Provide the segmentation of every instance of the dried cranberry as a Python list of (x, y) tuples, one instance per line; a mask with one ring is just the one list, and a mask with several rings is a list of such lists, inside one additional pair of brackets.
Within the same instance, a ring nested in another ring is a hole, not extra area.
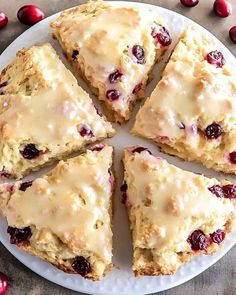
[(22, 23), (26, 25), (32, 25), (40, 21), (44, 18), (44, 14), (40, 8), (38, 6), (34, 5), (25, 5), (19, 9), (17, 14), (18, 20)]
[(204, 250), (206, 250), (209, 245), (209, 241), (207, 237), (202, 230), (195, 230), (195, 231), (191, 233), (187, 240), (187, 242), (191, 245), (191, 249), (195, 251)]
[(159, 30), (157, 28), (153, 28), (151, 34), (155, 40), (157, 42), (164, 47), (170, 45), (172, 41), (172, 37), (171, 39), (169, 32), (165, 27), (161, 26), (158, 27), (160, 27)]
[(230, 29), (229, 34), (229, 36), (232, 41), (232, 42), (236, 44), (236, 26), (234, 26)]
[(219, 229), (217, 230), (211, 234), (210, 235), (211, 238), (214, 243), (220, 244), (225, 238), (225, 232), (223, 230)]
[(137, 63), (142, 64), (146, 63), (145, 62), (145, 52), (142, 46), (138, 45), (134, 45), (132, 49), (132, 54), (136, 57), (137, 61)]
[(207, 62), (214, 65), (218, 68), (224, 67), (222, 66), (225, 64), (225, 60), (223, 55), (220, 51), (214, 50), (216, 51), (213, 51), (207, 54), (206, 58)]
[(208, 188), (208, 190), (219, 198), (223, 198), (224, 196), (224, 192), (221, 186), (219, 185), (213, 185), (212, 187)]
[(83, 124), (80, 129), (79, 132), (82, 137), (93, 137), (94, 135), (92, 131), (88, 125), (87, 124)]
[(10, 236), (10, 240), (11, 244), (18, 244), (27, 241), (32, 235), (30, 227), (26, 227), (21, 229), (18, 228), (14, 228), (9, 226), (7, 230), (7, 232)]
[(107, 91), (106, 94), (107, 99), (111, 101), (118, 100), (121, 95), (120, 91), (115, 89), (111, 89)]
[(23, 157), (26, 159), (30, 160), (35, 158), (39, 156), (42, 152), (43, 151), (38, 150), (35, 145), (36, 144), (27, 144), (24, 149), (23, 151), (20, 151)]
[(94, 151), (101, 151), (104, 147), (104, 145), (100, 144), (94, 146), (89, 150)]
[(72, 264), (72, 268), (79, 274), (83, 277), (84, 277), (89, 273), (91, 272), (91, 267), (90, 263), (87, 259), (82, 256), (79, 256), (75, 258)]
[(132, 153), (140, 153), (144, 151), (147, 151), (151, 156), (152, 153), (146, 148), (142, 147), (138, 147), (134, 149), (133, 148)]
[(118, 70), (114, 71), (114, 72), (110, 74), (108, 78), (110, 83), (113, 84), (120, 82), (122, 78), (123, 74)]
[(230, 199), (235, 199), (236, 197), (236, 185), (228, 184), (230, 185), (226, 185), (222, 187), (224, 193), (224, 197)]
[(196, 6), (199, 2), (199, 0), (180, 0), (181, 4), (182, 4), (187, 7), (192, 7)]
[(121, 185), (120, 190), (122, 192), (126, 192), (128, 188), (127, 183), (125, 182)]
[(27, 188), (31, 186), (32, 186), (33, 181), (31, 180), (32, 181), (28, 181), (21, 183), (20, 187), (19, 185), (19, 190), (24, 191), (26, 191)]
[(228, 17), (232, 12), (232, 7), (230, 3), (228, 1), (224, 0), (215, 0), (213, 7), (215, 14), (220, 17)]
[(221, 136), (223, 132), (224, 132), (222, 127), (217, 123), (212, 123), (211, 125), (207, 126), (207, 128), (205, 130), (205, 136), (209, 139), (216, 139)]
[(0, 29), (3, 29), (8, 23), (8, 18), (5, 13), (1, 12), (0, 13)]
[(232, 164), (236, 164), (236, 151), (234, 151), (229, 154), (229, 159)]
[(136, 94), (142, 89), (143, 85), (144, 84), (140, 83), (138, 84), (134, 87), (134, 88), (132, 92), (132, 94)]
[(75, 60), (79, 54), (79, 51), (77, 50), (73, 50), (72, 55), (72, 59), (74, 59)]
[(127, 202), (127, 199), (128, 197), (126, 192), (125, 191), (122, 195), (121, 203), (124, 204), (128, 203)]
[(1, 172), (0, 170), (0, 178), (5, 179), (9, 179), (12, 175), (6, 171), (2, 170)]
[(7, 276), (1, 272), (0, 273), (0, 295), (2, 295), (6, 294), (9, 284), (9, 281)]
[(2, 88), (6, 86), (7, 86), (8, 82), (6, 80), (4, 83), (3, 81), (0, 85), (0, 88)]

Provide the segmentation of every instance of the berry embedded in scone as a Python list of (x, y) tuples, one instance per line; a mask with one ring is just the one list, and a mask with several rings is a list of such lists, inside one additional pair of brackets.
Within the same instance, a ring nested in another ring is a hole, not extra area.
[(0, 148), (0, 176), (5, 178), (14, 177), (21, 177), (33, 170), (37, 170), (42, 166), (56, 160), (64, 157), (75, 151), (83, 149), (85, 145), (114, 135), (115, 132), (110, 123), (103, 117), (99, 115), (92, 101), (87, 93), (79, 87), (75, 78), (59, 59), (55, 51), (50, 44), (44, 44), (19, 51), (13, 62), (4, 69), (0, 75), (0, 137), (1, 141)]
[(201, 254), (211, 254), (218, 250), (226, 235), (232, 230), (232, 226), (235, 219), (236, 195), (236, 185), (232, 184), (227, 181), (219, 181), (213, 178), (209, 178), (182, 170), (170, 164), (166, 160), (153, 156), (148, 149), (136, 146), (125, 150), (123, 161), (125, 170), (124, 177), (124, 182), (121, 187), (123, 203), (125, 203), (127, 208), (133, 240), (133, 270), (136, 276), (143, 275), (165, 275), (174, 274), (182, 264)]
[(50, 172), (46, 176), (27, 182), (17, 182), (13, 185), (8, 184), (0, 186), (0, 207), (2, 215), (6, 217), (8, 225), (8, 231), (11, 243), (16, 245), (22, 250), (46, 260), (65, 272), (79, 274), (84, 277), (93, 280), (99, 280), (112, 268), (112, 232), (111, 228), (112, 202), (112, 195), (114, 188), (114, 177), (112, 171), (112, 160), (113, 148), (106, 145), (97, 145), (86, 153), (66, 161), (62, 161)]
[(149, 10), (122, 6), (115, 6), (109, 3), (101, 1), (94, 1), (62, 12), (58, 19), (51, 24), (53, 34), (60, 44), (65, 54), (76, 70), (90, 85), (93, 92), (98, 95), (99, 99), (104, 102), (108, 113), (112, 120), (122, 122), (130, 118), (132, 107), (137, 99), (143, 98), (149, 74), (157, 59), (161, 56), (171, 43), (172, 39), (167, 29), (162, 25), (160, 20), (153, 11)]
[(166, 153), (176, 155), (186, 160), (194, 160), (199, 162), (210, 168), (227, 173), (236, 173), (236, 73), (235, 69), (227, 58), (210, 40), (205, 38), (197, 29), (189, 28), (182, 34), (176, 47), (163, 73), (162, 78), (149, 98), (138, 112), (132, 132), (136, 134), (152, 140)]

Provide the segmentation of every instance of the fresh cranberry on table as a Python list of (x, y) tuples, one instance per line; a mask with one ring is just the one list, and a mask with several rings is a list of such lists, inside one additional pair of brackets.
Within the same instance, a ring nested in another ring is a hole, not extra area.
[(187, 7), (192, 7), (196, 6), (199, 2), (199, 0), (180, 0), (181, 4)]
[(207, 54), (206, 59), (208, 63), (214, 65), (218, 68), (222, 68), (225, 63), (225, 60), (223, 55), (220, 51), (214, 50), (216, 51), (213, 51)]
[(236, 26), (234, 26), (230, 29), (229, 34), (230, 38), (232, 41), (232, 42), (236, 44)]
[(4, 28), (8, 23), (8, 18), (5, 13), (1, 12), (0, 13), (0, 29)]
[(0, 273), (0, 295), (2, 295), (6, 294), (8, 287), (8, 283), (9, 285), (8, 281), (8, 277), (4, 274), (1, 272)]
[(213, 7), (215, 14), (220, 17), (229, 17), (227, 16), (231, 15), (232, 11), (232, 7), (230, 3), (226, 0), (215, 0)]
[(22, 23), (26, 25), (33, 25), (38, 22), (42, 20), (44, 18), (44, 14), (40, 8), (38, 6), (34, 5), (25, 5), (19, 9), (17, 14), (18, 20)]

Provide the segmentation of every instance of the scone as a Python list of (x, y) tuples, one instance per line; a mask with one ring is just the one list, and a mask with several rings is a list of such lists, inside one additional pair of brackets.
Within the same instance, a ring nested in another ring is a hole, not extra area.
[(194, 160), (199, 162), (210, 168), (227, 173), (236, 173), (236, 72), (230, 63), (210, 40), (206, 39), (199, 31), (193, 28), (190, 28), (182, 34), (178, 43), (162, 76), (162, 78), (149, 98), (138, 112), (132, 132), (136, 134), (155, 141), (160, 148), (166, 153), (176, 155), (186, 160)]
[(232, 229), (232, 225), (235, 218), (235, 210), (236, 186), (226, 181), (219, 181), (213, 178), (209, 178), (182, 170), (168, 163), (163, 159), (155, 157), (145, 148), (137, 146), (125, 150), (123, 162), (125, 170), (124, 183), (121, 187), (123, 194), (123, 201), (127, 207), (132, 235), (133, 241), (133, 270), (136, 276), (145, 275), (165, 275), (174, 274), (182, 264), (190, 260), (195, 256), (202, 254), (211, 254), (218, 250), (225, 237)]
[(137, 99), (143, 98), (149, 74), (156, 61), (163, 53), (167, 49), (171, 42), (171, 38), (167, 29), (161, 23), (160, 18), (151, 10), (127, 7), (123, 6), (114, 6), (108, 2), (98, 1), (94, 1), (62, 12), (58, 19), (51, 24), (53, 34), (60, 44), (66, 56), (75, 68), (76, 72), (82, 76), (89, 84), (92, 90), (104, 104), (111, 119), (120, 122), (128, 120), (131, 114), (132, 107)]
[(10, 241), (24, 251), (37, 256), (51, 263), (63, 271), (70, 273), (77, 273), (86, 278), (99, 281), (110, 269), (112, 265), (112, 239), (111, 220), (112, 202), (111, 198), (114, 187), (114, 178), (111, 170), (113, 147), (98, 144), (84, 154), (66, 161), (62, 161), (47, 175), (29, 182), (16, 182), (13, 186), (7, 185), (1, 185), (0, 206), (2, 213), (7, 219)]
[(11, 64), (4, 69), (0, 75), (0, 175), (3, 177), (21, 177), (33, 170), (36, 170), (58, 158), (62, 158), (71, 153), (82, 149), (86, 145), (90, 143), (114, 135), (114, 130), (111, 124), (103, 117), (98, 114), (88, 94), (79, 87), (75, 78), (59, 59), (56, 53), (49, 43), (20, 50)]

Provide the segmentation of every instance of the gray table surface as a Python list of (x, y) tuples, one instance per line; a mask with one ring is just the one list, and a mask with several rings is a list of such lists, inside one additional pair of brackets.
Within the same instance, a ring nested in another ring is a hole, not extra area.
[[(178, 287), (161, 293), (164, 295), (183, 295), (181, 294), (202, 295), (208, 294), (215, 295), (236, 295), (236, 270), (235, 266), (236, 256), (236, 248), (234, 248), (218, 262), (205, 272), (188, 282)], [(47, 295), (51, 294), (64, 295), (80, 294), (63, 288), (45, 280), (31, 271), (18, 261), (0, 244), (0, 270), (8, 275), (10, 279), (10, 287), (7, 295)], [(200, 4), (196, 7), (191, 9), (186, 8), (180, 5), (178, 0), (150, 0), (140, 1), (136, 0), (136, 2), (144, 2), (161, 6), (178, 12), (192, 19), (206, 28), (220, 39), (230, 50), (236, 57), (236, 46), (228, 39), (228, 31), (231, 26), (236, 25), (236, 0), (231, 0), (233, 7), (233, 15), (225, 19), (221, 19), (213, 15), (211, 11), (214, 0), (200, 0)], [(0, 11), (4, 11), (9, 16), (9, 24), (5, 29), (0, 31), (0, 53), (19, 35), (28, 28), (18, 22), (16, 16), (17, 10), (23, 5), (31, 3), (39, 5), (48, 16), (62, 10), (86, 1), (70, 0), (40, 0), (36, 1), (16, 0), (0, 0)]]

